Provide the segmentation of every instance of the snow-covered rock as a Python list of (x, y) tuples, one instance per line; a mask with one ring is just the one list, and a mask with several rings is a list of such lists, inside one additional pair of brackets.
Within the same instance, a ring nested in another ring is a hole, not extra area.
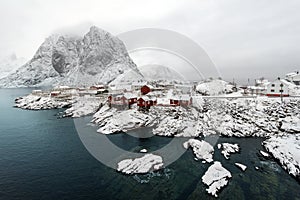
[(198, 113), (194, 108), (187, 109), (182, 107), (177, 107), (176, 109), (172, 107), (154, 107), (152, 110), (154, 116), (156, 116), (158, 120), (158, 124), (156, 128), (154, 129), (153, 130), (153, 134), (161, 136), (165, 136), (186, 137), (194, 137), (198, 136), (198, 133), (196, 129), (197, 125)]
[(107, 106), (105, 106), (96, 113), (94, 114), (92, 122), (93, 122), (99, 125), (100, 128), (98, 130), (99, 133), (107, 134), (111, 134), (119, 132), (125, 132), (129, 130), (145, 126), (149, 126), (153, 125), (155, 118), (151, 115), (140, 112), (134, 109), (125, 110), (117, 111), (118, 110), (114, 108), (110, 108)]
[(281, 163), (282, 167), (295, 177), (296, 177), (300, 178), (300, 134), (288, 134), (290, 135), (282, 136), (274, 136), (269, 139), (265, 140), (263, 143), (264, 146), (267, 150), (270, 153)]
[(141, 148), (140, 153), (147, 153), (148, 152), (147, 149), (142, 149)]
[(164, 164), (163, 165), (163, 160), (161, 156), (152, 154), (146, 154), (143, 156), (138, 158), (130, 159), (126, 159), (119, 162), (117, 166), (117, 171), (119, 171), (126, 174), (144, 174), (152, 171), (156, 171), (162, 168)]
[(226, 159), (230, 159), (229, 158), (232, 153), (236, 153), (239, 152), (240, 148), (238, 144), (222, 143), (223, 144), (218, 144), (218, 149), (221, 149), (221, 152)]
[(196, 90), (199, 93), (203, 95), (216, 95), (225, 94), (233, 92), (233, 85), (231, 85), (225, 81), (221, 80), (209, 80), (211, 81), (203, 82), (197, 85)]
[(269, 157), (269, 154), (263, 151), (260, 151), (261, 155), (263, 155), (265, 157)]
[(295, 117), (297, 116), (288, 116), (286, 117), (281, 121), (282, 123), (281, 129), (287, 132), (291, 132), (292, 133), (297, 132), (295, 133), (300, 133), (300, 120), (299, 116)]
[(240, 163), (236, 163), (234, 164), (238, 167), (243, 171), (245, 171), (247, 168), (248, 167)]
[(209, 163), (213, 161), (213, 157), (214, 149), (212, 145), (211, 145), (207, 142), (202, 140), (202, 141), (194, 139), (189, 139), (189, 140), (183, 143), (184, 148), (187, 149), (190, 147), (191, 147), (196, 157), (196, 158), (204, 160)]
[(232, 177), (231, 173), (226, 169), (224, 168), (220, 162), (216, 161), (215, 161), (213, 165), (210, 166), (202, 178), (202, 182), (208, 186), (210, 187), (207, 189), (206, 189), (208, 193), (216, 197), (218, 196), (217, 193), (220, 189), (228, 184), (228, 179)]
[(48, 96), (43, 96), (33, 95), (31, 94), (26, 96), (17, 98), (15, 101), (15, 107), (30, 110), (40, 110), (53, 109), (67, 107), (71, 105), (72, 101), (65, 100), (63, 101), (52, 98)]
[[(60, 84), (72, 86), (89, 85), (110, 82), (116, 79), (120, 75), (128, 74), (126, 73), (131, 71), (131, 79), (133, 73), (136, 79), (142, 79), (143, 77), (129, 56), (125, 46), (121, 40), (105, 31), (93, 26), (84, 37), (78, 37), (62, 35), (53, 35), (47, 38), (37, 51), (31, 60), (10, 75), (0, 80), (0, 87), (42, 86), (47, 85), (55, 85)], [(126, 79), (126, 76), (122, 78)]]
[(168, 117), (164, 118), (158, 126), (158, 127), (153, 130), (153, 132), (155, 135), (166, 136), (172, 136), (182, 131), (183, 131), (183, 120), (179, 118), (175, 118), (171, 116), (166, 116)]
[(91, 96), (84, 96), (82, 97), (76, 97), (74, 100), (74, 102), (71, 107), (66, 110), (65, 111), (65, 116), (76, 118), (77, 117), (88, 116), (86, 115), (94, 114), (99, 108), (101, 104), (104, 104), (104, 100), (97, 97)]

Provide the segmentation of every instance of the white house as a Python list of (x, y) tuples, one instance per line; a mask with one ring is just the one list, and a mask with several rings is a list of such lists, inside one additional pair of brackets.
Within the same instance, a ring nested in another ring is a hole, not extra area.
[(289, 96), (290, 94), (290, 92), (296, 85), (284, 79), (282, 79), (278, 78), (278, 79), (272, 82), (267, 85), (266, 95), (269, 96), (278, 96), (278, 97), (282, 95), (283, 96)]

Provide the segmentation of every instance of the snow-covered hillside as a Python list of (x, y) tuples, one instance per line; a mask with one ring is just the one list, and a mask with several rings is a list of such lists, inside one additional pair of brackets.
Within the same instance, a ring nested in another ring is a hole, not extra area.
[(139, 67), (140, 72), (142, 73), (146, 80), (183, 80), (184, 78), (183, 76), (178, 73), (174, 70), (170, 68), (164, 66), (158, 65), (146, 65), (148, 66)]
[(14, 54), (10, 55), (10, 56), (0, 59), (0, 79), (7, 76), (11, 73), (15, 72), (15, 70), (22, 66), (24, 63), (25, 65), (26, 59), (24, 58), (19, 58)]
[(113, 81), (121, 74), (125, 80), (124, 74), (127, 74), (130, 70), (131, 78), (134, 74), (135, 79), (142, 79), (143, 77), (137, 68), (135, 64), (128, 55), (126, 48), (122, 41), (116, 37), (105, 31), (93, 26), (84, 37), (78, 37), (58, 35), (53, 35), (47, 38), (37, 51), (31, 60), (20, 68), (10, 75), (0, 80), (0, 87), (14, 87), (29, 86), (52, 85), (61, 84), (73, 86), (84, 85), (90, 85), (101, 82), (104, 83)]

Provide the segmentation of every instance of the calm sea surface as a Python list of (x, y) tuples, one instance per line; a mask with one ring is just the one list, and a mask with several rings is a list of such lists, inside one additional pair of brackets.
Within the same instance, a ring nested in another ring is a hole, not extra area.
[[(105, 199), (215, 199), (205, 193), (206, 186), (200, 181), (210, 164), (203, 164), (194, 160), (194, 156), (190, 150), (186, 152), (175, 162), (160, 172), (146, 175), (130, 176), (123, 175), (104, 165), (94, 158), (85, 148), (78, 136), (73, 120), (69, 118), (57, 119), (58, 110), (36, 111), (29, 111), (13, 108), (14, 98), (29, 93), (31, 89), (0, 89), (0, 200), (25, 199)], [(238, 143), (241, 147), (241, 154), (232, 154), (230, 160), (225, 160), (215, 146), (214, 160), (220, 161), (232, 174), (232, 178), (227, 186), (220, 192), (219, 199), (300, 199), (300, 184), (283, 170), (277, 163), (271, 160), (265, 160), (258, 154), (259, 150), (263, 150), (261, 143), (264, 139), (258, 138), (249, 138), (245, 139), (233, 138), (219, 138), (217, 142), (227, 142)], [(169, 143), (171, 138), (152, 137), (145, 139), (139, 139), (126, 134), (115, 134), (108, 137), (113, 143), (121, 148), (135, 152), (144, 147), (150, 150), (155, 150)], [(243, 172), (233, 164), (237, 161), (248, 166), (247, 171)], [(255, 166), (261, 167), (259, 171), (255, 171)]]

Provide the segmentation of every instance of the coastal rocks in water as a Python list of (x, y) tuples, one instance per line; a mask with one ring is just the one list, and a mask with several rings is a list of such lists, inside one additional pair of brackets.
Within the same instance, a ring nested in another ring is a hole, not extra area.
[(221, 152), (227, 160), (228, 158), (229, 160), (230, 154), (234, 153), (239, 152), (240, 148), (239, 148), (238, 144), (222, 143), (223, 144), (218, 144), (218, 149), (219, 149), (223, 150)]
[(186, 109), (182, 107), (173, 108), (171, 107), (158, 107), (160, 106), (153, 108), (152, 111), (151, 111), (158, 121), (158, 123), (157, 127), (153, 129), (153, 134), (155, 135), (164, 136), (187, 137), (195, 137), (199, 135), (199, 132), (196, 131), (196, 127), (197, 123), (198, 113), (194, 108)]
[[(71, 107), (66, 110), (65, 111), (65, 115), (63, 116), (67, 116), (75, 118), (85, 116), (92, 114), (94, 114), (99, 108), (101, 104), (101, 99), (98, 97), (88, 96), (84, 96), (82, 97), (77, 97), (74, 101), (76, 102), (74, 103), (73, 103)], [(103, 100), (102, 101), (103, 103)]]
[(146, 149), (142, 149), (141, 148), (140, 153), (147, 153), (149, 151)]
[(33, 110), (42, 110), (60, 108), (67, 107), (71, 105), (71, 101), (66, 100), (62, 101), (57, 100), (48, 96), (38, 96), (30, 94), (26, 96), (18, 98), (15, 101), (15, 107), (24, 109)]
[(97, 132), (105, 134), (111, 134), (123, 131), (124, 133), (125, 131), (145, 126), (149, 126), (153, 123), (155, 118), (151, 115), (140, 112), (134, 109), (118, 111), (114, 108), (110, 108), (106, 105), (96, 113), (95, 114), (93, 119), (92, 122), (96, 123), (100, 127)]
[(245, 171), (247, 168), (248, 167), (240, 163), (236, 163), (234, 164), (238, 167), (243, 171)]
[(156, 171), (162, 168), (164, 164), (163, 165), (163, 160), (161, 156), (152, 154), (145, 154), (145, 155), (139, 158), (130, 159), (126, 159), (119, 162), (117, 167), (117, 171), (127, 174), (144, 174), (152, 171)]
[(130, 109), (122, 110), (118, 110), (114, 107), (110, 108), (108, 105), (104, 105), (94, 116), (92, 122), (96, 123), (100, 127), (98, 132), (105, 134), (111, 134), (123, 131), (124, 133), (125, 131), (141, 127), (150, 127), (157, 124), (157, 127), (153, 129), (153, 134), (163, 136), (171, 136), (190, 137), (196, 135), (194, 126), (196, 125), (196, 117), (197, 113), (191, 111), (196, 111), (193, 109), (189, 110), (181, 107), (176, 108), (170, 107), (165, 107), (159, 106), (153, 107), (147, 112), (139, 111), (134, 108)]
[(164, 119), (163, 119), (156, 129), (153, 130), (153, 132), (155, 135), (166, 136), (172, 136), (177, 133), (181, 131), (182, 131), (183, 128), (182, 123), (183, 125), (183, 121), (182, 119), (178, 119), (169, 116)]
[(228, 179), (232, 177), (231, 173), (226, 169), (224, 168), (220, 162), (216, 161), (213, 165), (210, 166), (202, 178), (202, 182), (208, 186), (210, 187), (207, 189), (206, 189), (208, 193), (216, 197), (218, 197), (217, 193), (220, 189), (228, 184)]
[(300, 179), (300, 134), (290, 134), (290, 135), (278, 137), (272, 137), (263, 142), (264, 147), (279, 161), (284, 169), (288, 171), (289, 174), (291, 174), (299, 179)]
[(189, 140), (183, 143), (184, 148), (187, 149), (190, 147), (191, 147), (196, 157), (196, 158), (201, 159), (209, 163), (213, 161), (213, 156), (214, 150), (213, 146), (208, 143), (207, 142), (202, 140), (202, 141), (194, 139), (189, 139)]
[(260, 151), (261, 155), (265, 157), (269, 157), (269, 154), (263, 151)]

